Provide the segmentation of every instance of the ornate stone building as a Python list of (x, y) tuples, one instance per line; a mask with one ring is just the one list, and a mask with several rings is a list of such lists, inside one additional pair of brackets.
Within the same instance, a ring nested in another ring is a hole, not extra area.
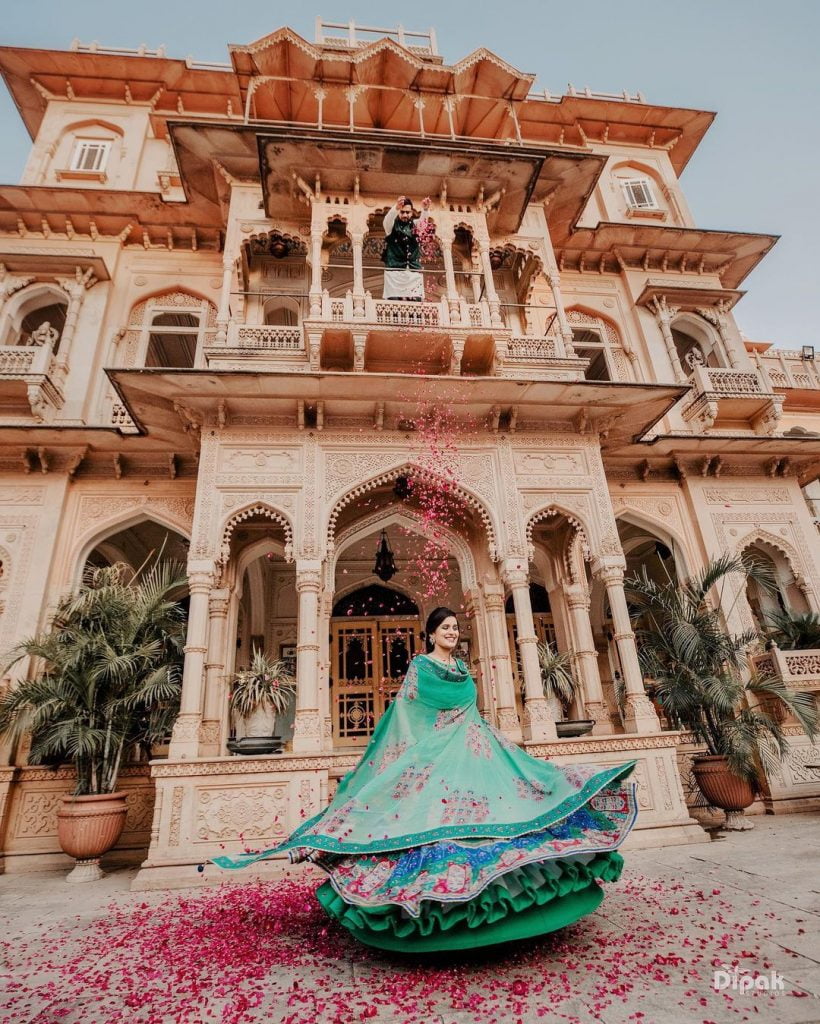
[[(224, 66), (76, 44), (71, 51), (1, 48), (0, 69), (34, 143), (20, 184), (0, 187), (0, 648), (46, 624), (52, 600), (77, 581), (86, 562), (140, 561), (159, 546), (188, 560), (190, 609), (181, 713), (164, 757), (126, 770), (131, 812), (121, 846), (144, 858), (139, 886), (194, 881), (194, 866), (219, 850), (270, 842), (322, 806), (359, 754), (418, 644), (422, 621), (435, 603), (463, 609), (465, 652), (478, 676), (482, 713), (536, 756), (606, 763), (637, 757), (641, 815), (632, 842), (688, 842), (704, 835), (687, 810), (687, 738), (668, 728), (643, 690), (623, 576), (642, 566), (686, 575), (720, 552), (754, 550), (776, 567), (781, 593), (726, 593), (728, 625), (748, 626), (774, 606), (820, 611), (817, 529), (806, 495), (820, 468), (820, 365), (811, 350), (792, 352), (744, 339), (732, 316), (744, 279), (775, 242), (774, 236), (695, 228), (678, 180), (714, 115), (648, 103), (642, 96), (533, 92), (533, 80), (485, 48), (447, 66), (430, 34), (376, 34), (320, 24), (313, 44), (285, 27), (247, 46), (231, 46)], [(296, 660), (298, 691), (283, 753), (252, 758), (228, 754), (227, 676), (255, 647)], [(6, 871), (57, 862), (54, 810), (69, 781), (67, 771), (28, 766), (24, 750), (6, 752), (2, 837)], [(382, 216), (400, 194), (431, 197), (439, 251), (425, 266), (425, 302), (382, 300)], [(561, 738), (539, 683), (537, 639), (569, 652), (582, 692), (570, 714), (596, 723), (589, 736)], [(806, 764), (820, 755), (796, 735), (793, 753), (757, 808), (776, 811), (818, 804), (820, 782)], [(820, 652), (774, 653), (775, 668), (798, 690), (820, 687)], [(387, 585), (374, 575), (373, 557), (385, 530), (399, 569)], [(447, 587), (432, 594), (425, 571), (433, 531)], [(447, 494), (447, 515), (431, 518), (430, 495)]]

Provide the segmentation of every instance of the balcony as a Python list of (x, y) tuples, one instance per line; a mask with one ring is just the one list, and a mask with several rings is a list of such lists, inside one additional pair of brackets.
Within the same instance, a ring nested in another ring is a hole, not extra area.
[(300, 326), (264, 325), (247, 325), (231, 321), (228, 327), (225, 344), (212, 343), (204, 349), (209, 368), (228, 370), (284, 368), (293, 372), (307, 371), (308, 364), (303, 331)]
[(774, 393), (758, 372), (696, 365), (691, 378), (692, 390), (682, 409), (682, 417), (701, 434), (713, 429), (744, 431), (751, 430), (760, 435), (775, 434), (781, 415), (783, 397)]
[(787, 689), (798, 692), (820, 692), (820, 650), (782, 650), (775, 646), (768, 651), (762, 654), (752, 656), (750, 660), (755, 670), (761, 676), (778, 678)]
[(37, 346), (0, 346), (0, 407), (6, 417), (33, 417), (39, 422), (50, 420), (63, 404), (63, 395), (60, 385), (61, 371), (49, 344)]
[(497, 372), (511, 332), (498, 321), (493, 324), (488, 302), (469, 303), (463, 299), (451, 302), (444, 298), (437, 302), (409, 302), (376, 298), (369, 294), (336, 298), (324, 292), (319, 310), (314, 308), (304, 325), (308, 337), (311, 370), (323, 369), (380, 372), (410, 372), (488, 375)]

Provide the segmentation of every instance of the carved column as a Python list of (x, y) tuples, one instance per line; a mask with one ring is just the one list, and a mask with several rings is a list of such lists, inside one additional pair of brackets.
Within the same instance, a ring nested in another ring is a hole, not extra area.
[(553, 267), (548, 267), (545, 274), (552, 293), (564, 352), (557, 355), (573, 358), (575, 354), (573, 343), (572, 329), (567, 318), (560, 286), (560, 276), (558, 270)]
[(622, 566), (607, 564), (598, 570), (595, 577), (605, 584), (614, 628), (614, 636), (623, 673), (626, 693), (624, 723), (627, 732), (640, 733), (652, 733), (661, 731), (659, 719), (653, 705), (645, 693), (634, 633), (632, 629), (623, 585), (624, 571)]
[(518, 647), (520, 651), (525, 693), (524, 738), (531, 741), (546, 742), (557, 739), (556, 727), (551, 708), (545, 696), (541, 676), (537, 647), (538, 642), (535, 630), (529, 591), (529, 578), (527, 572), (517, 567), (518, 563), (513, 560), (513, 564), (505, 564), (502, 579), (512, 594), (515, 611)]
[(497, 707), (498, 727), (507, 737), (516, 742), (520, 742), (523, 738), (521, 728), (516, 709), (515, 695), (504, 609), (504, 592), (502, 584), (484, 583), (482, 587), (489, 645), (490, 683), (495, 689), (498, 703)]
[(319, 707), (318, 658), (319, 654), (319, 595), (321, 584), (321, 564), (315, 560), (298, 560), (296, 564), (296, 587), (298, 598), (297, 688), (293, 746), (293, 751), (314, 752), (321, 749), (322, 731)]
[(95, 282), (90, 270), (83, 272), (80, 267), (76, 267), (74, 278), (59, 279), (58, 283), (69, 298), (66, 315), (66, 321), (59, 341), (58, 364), (63, 370), (67, 369), (71, 348), (86, 290)]
[(321, 266), (322, 232), (314, 227), (311, 231), (311, 256), (310, 260), (311, 270), (311, 281), (309, 295), (310, 315), (312, 319), (320, 318), (322, 309), (322, 270)]
[(333, 595), (332, 590), (325, 590), (319, 600), (319, 632), (318, 636), (319, 648), (319, 707), (322, 738), (322, 749), (331, 750), (333, 746), (333, 712), (332, 697), (330, 689), (330, 633), (333, 602)]
[(456, 282), (452, 250), (453, 238), (451, 236), (442, 240), (441, 248), (445, 269), (447, 297), (451, 323), (459, 323), (461, 315), (459, 296)]
[(168, 758), (183, 760), (198, 756), (200, 729), (202, 717), (205, 671), (205, 658), (208, 648), (209, 599), (213, 581), (213, 562), (197, 561), (189, 564), (188, 575), (190, 601), (183, 673), (180, 711), (173, 729)]
[(471, 663), (468, 667), (472, 672), (474, 664), (478, 663), (481, 672), (475, 673), (481, 677), (476, 680), (479, 697), (479, 704), (483, 717), (495, 724), (495, 701), (492, 689), (488, 684), (487, 675), (483, 668), (483, 657), (485, 649), (485, 641), (482, 634), (483, 618), (478, 614), (479, 608), (480, 596), (472, 591), (464, 591), (464, 616), (470, 624), (471, 642)]
[(714, 307), (702, 308), (698, 309), (698, 313), (717, 330), (731, 367), (736, 369), (747, 370), (751, 367), (751, 360), (736, 329), (732, 331), (732, 325), (729, 319), (729, 305), (725, 302), (720, 302)]
[(203, 720), (200, 731), (200, 747), (199, 752), (201, 756), (218, 756), (223, 753), (224, 739), (222, 732), (228, 689), (225, 676), (226, 656), (226, 629), (230, 593), (227, 589), (215, 589), (210, 591), (209, 604), (208, 646), (205, 668), (205, 690)]
[(353, 313), (354, 317), (360, 318), (365, 316), (365, 299), (363, 269), (363, 232), (351, 232), (351, 238), (353, 261)]
[(215, 344), (226, 344), (228, 327), (230, 316), (230, 298), (233, 275), (233, 262), (229, 255), (224, 255), (222, 264), (223, 268), (222, 282), (217, 317), (217, 331), (215, 337)]
[(590, 595), (584, 584), (565, 584), (564, 589), (564, 596), (570, 616), (574, 641), (574, 665), (576, 677), (582, 688), (584, 713), (595, 722), (592, 732), (597, 735), (611, 734), (613, 730), (603, 693), (589, 612), (590, 608)]
[(662, 296), (651, 299), (650, 306), (654, 312), (664, 340), (675, 378), (676, 382), (685, 382), (687, 378), (680, 360), (671, 330), (671, 321), (678, 311), (677, 307), (670, 307), (667, 302), (666, 297)]
[(493, 273), (490, 261), (490, 254), (489, 237), (480, 235), (477, 239), (485, 285), (485, 290), (490, 309), (491, 321), (491, 326), (498, 328), (503, 327), (500, 310), (500, 300), (495, 287)]

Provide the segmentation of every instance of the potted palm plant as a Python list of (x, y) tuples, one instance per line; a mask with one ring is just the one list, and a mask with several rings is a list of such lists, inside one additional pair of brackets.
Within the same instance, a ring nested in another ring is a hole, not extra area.
[(235, 725), (237, 739), (228, 742), (231, 752), (243, 754), (262, 754), (278, 752), (281, 747), (281, 741), (274, 733), (277, 717), (286, 711), (295, 694), (295, 681), (288, 663), (280, 659), (270, 659), (264, 652), (254, 648), (250, 667), (236, 672), (231, 681), (230, 706)]
[(788, 743), (778, 716), (771, 711), (772, 704), (790, 711), (812, 739), (817, 731), (817, 715), (812, 696), (789, 691), (779, 679), (746, 674), (747, 655), (760, 640), (755, 630), (732, 635), (725, 629), (719, 611), (710, 605), (707, 597), (714, 586), (722, 591), (730, 577), (752, 578), (764, 586), (771, 586), (770, 571), (764, 566), (728, 554), (709, 562), (700, 572), (681, 582), (672, 578), (659, 582), (650, 578), (645, 569), (625, 582), (635, 614), (635, 632), (643, 673), (653, 681), (655, 698), (674, 727), (689, 730), (709, 751), (694, 758), (693, 774), (708, 804), (726, 811), (726, 828), (750, 828), (742, 813), (753, 801), (759, 785), (759, 768), (774, 772), (788, 752)]
[(595, 721), (586, 719), (567, 720), (567, 714), (577, 694), (577, 686), (571, 671), (571, 659), (569, 654), (558, 652), (549, 643), (539, 642), (537, 649), (543, 689), (556, 721), (556, 729), (558, 737), (568, 737), (582, 735), (590, 731)]
[(784, 650), (799, 650), (820, 649), (820, 615), (811, 612), (794, 614), (784, 611), (768, 617), (766, 624), (766, 634), (769, 641)]
[(188, 582), (180, 565), (157, 561), (136, 571), (121, 563), (105, 568), (87, 567), (78, 590), (60, 599), (48, 630), (20, 642), (11, 653), (7, 668), (26, 658), (32, 659), (33, 672), (0, 698), (0, 732), (15, 740), (31, 736), (30, 764), (72, 762), (77, 773), (74, 794), (65, 797), (58, 813), (58, 838), (63, 851), (78, 861), (67, 880), (75, 882), (100, 879), (99, 858), (116, 844), (126, 822), (126, 793), (116, 790), (120, 768), (134, 748), (162, 741), (178, 711), (187, 613), (176, 597)]

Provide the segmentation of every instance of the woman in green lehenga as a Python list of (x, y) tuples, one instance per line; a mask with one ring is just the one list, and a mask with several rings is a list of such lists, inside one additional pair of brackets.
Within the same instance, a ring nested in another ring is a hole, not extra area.
[(604, 894), (598, 882), (618, 880), (624, 861), (616, 850), (633, 827), (637, 811), (634, 783), (628, 782), (635, 760), (604, 768), (597, 765), (559, 765), (533, 758), (483, 720), (476, 707), (476, 687), (465, 665), (454, 655), (459, 635), (456, 614), (440, 607), (428, 616), (425, 654), (413, 658), (402, 686), (377, 726), (358, 765), (342, 780), (329, 807), (298, 827), (287, 840), (270, 850), (214, 860), (222, 868), (239, 868), (288, 850), (292, 862), (311, 860), (330, 876), (316, 893), (324, 909), (363, 943), (388, 950), (416, 952), (477, 947), (540, 935), (570, 924), (599, 906)]

